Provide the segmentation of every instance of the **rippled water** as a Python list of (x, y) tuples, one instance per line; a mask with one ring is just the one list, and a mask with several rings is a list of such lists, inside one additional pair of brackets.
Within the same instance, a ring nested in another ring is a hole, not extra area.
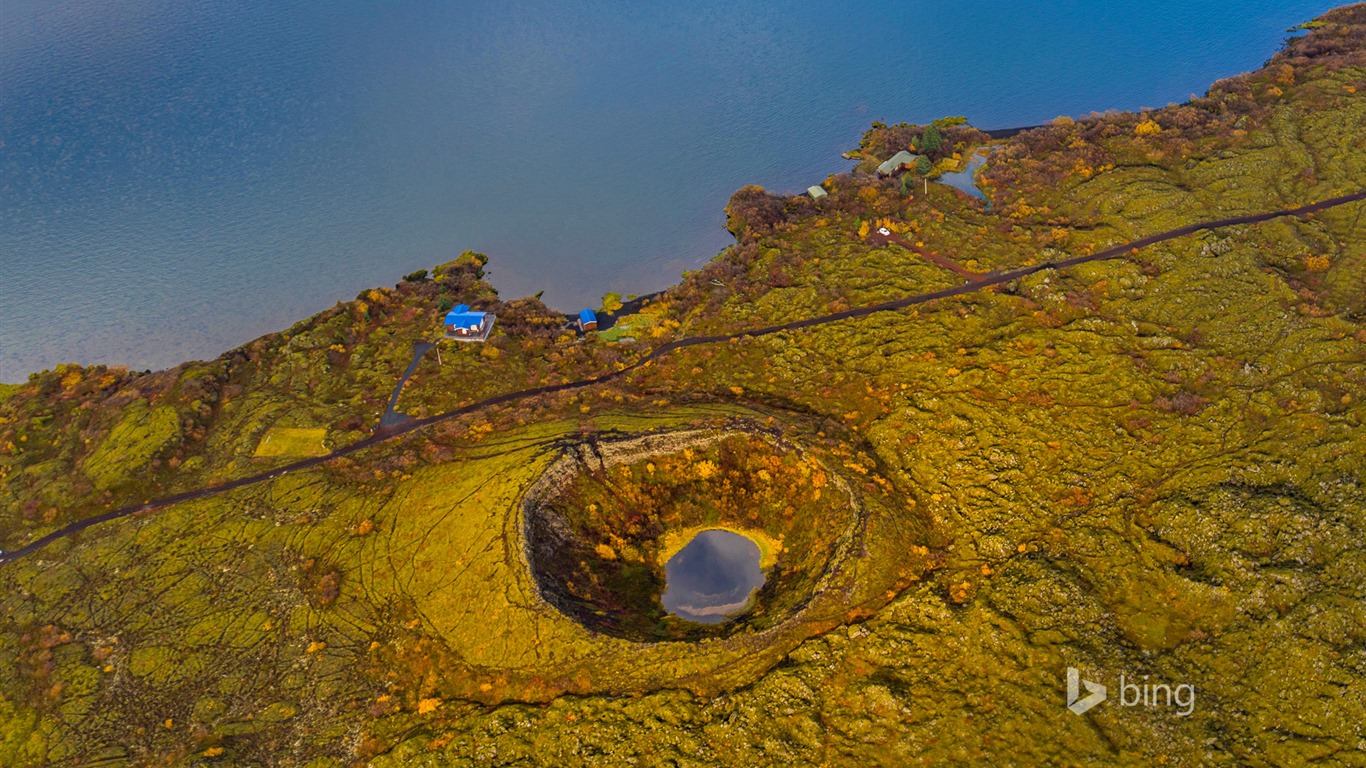
[(490, 252), (493, 282), (508, 296), (544, 290), (548, 303), (568, 310), (590, 304), (608, 289), (639, 293), (665, 286), (728, 244), (721, 209), (732, 190), (748, 182), (796, 192), (847, 166), (840, 158), (872, 119), (921, 121), (961, 113), (983, 128), (1036, 123), (1060, 114), (1164, 104), (1204, 89), (1211, 80), (1257, 66), (1275, 49), (1288, 27), (1332, 6), (1334, 2), (1173, 0), (1048, 4), (992, 2), (924, 3), (711, 0), (682, 4), (542, 0), (295, 3), (257, 0), (221, 4), (156, 0), (0, 0), (0, 381), (67, 360), (159, 367), (208, 356), (469, 247)]
[(764, 584), (765, 579), (760, 567), (761, 553), (755, 542), (745, 536), (717, 529), (701, 531), (666, 563), (666, 590), (660, 599), (668, 613), (693, 622), (710, 624), (723, 622), (749, 607), (752, 593)]

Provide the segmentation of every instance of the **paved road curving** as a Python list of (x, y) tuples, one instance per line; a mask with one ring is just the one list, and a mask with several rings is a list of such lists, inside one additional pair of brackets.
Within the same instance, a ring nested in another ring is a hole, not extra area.
[(544, 395), (585, 388), (619, 378), (678, 349), (798, 330), (887, 311), (894, 311), (940, 299), (976, 292), (991, 286), (1004, 284), (1044, 270), (1065, 268), (1084, 263), (1119, 257), (1149, 246), (1198, 232), (1230, 226), (1258, 223), (1282, 217), (1303, 216), (1366, 199), (1366, 190), (1294, 208), (1227, 218), (1188, 225), (1108, 248), (1094, 253), (1002, 272), (991, 272), (954, 287), (798, 321), (721, 335), (690, 337), (666, 343), (631, 365), (591, 378), (502, 394), (443, 413), (394, 425), (383, 425), (370, 437), (326, 455), (301, 460), (276, 469), (224, 483), (108, 511), (72, 523), (11, 552), (0, 555), (0, 566), (35, 552), (54, 542), (99, 524), (183, 502), (210, 497), (264, 482), (291, 472), (312, 468), (334, 459), (350, 455), (437, 423), (491, 407)]
[(435, 343), (427, 342), (416, 342), (414, 346), (414, 352), (409, 364), (395, 386), (390, 399), (379, 421), (379, 429), (386, 429), (401, 425), (412, 418), (397, 411), (397, 406), (403, 391), (409, 380), (416, 370), (426, 352), (435, 347)]

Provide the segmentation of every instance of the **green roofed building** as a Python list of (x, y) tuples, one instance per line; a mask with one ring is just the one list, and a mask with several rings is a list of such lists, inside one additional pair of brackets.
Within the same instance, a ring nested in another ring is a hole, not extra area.
[(905, 150), (898, 152), (882, 164), (878, 166), (877, 171), (878, 175), (883, 176), (894, 176), (906, 168), (914, 165), (918, 158), (917, 155)]
[(807, 193), (814, 199), (819, 199), (827, 196), (829, 194), (819, 185), (815, 185), (808, 188)]

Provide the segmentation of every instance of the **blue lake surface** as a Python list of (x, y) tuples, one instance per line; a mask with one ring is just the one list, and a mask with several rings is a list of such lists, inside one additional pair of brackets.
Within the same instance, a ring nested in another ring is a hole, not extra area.
[(976, 184), (975, 177), (976, 172), (984, 165), (988, 158), (987, 151), (971, 154), (963, 170), (944, 173), (939, 177), (938, 181), (980, 199), (987, 200), (986, 196)]
[(711, 529), (700, 532), (666, 563), (666, 589), (660, 600), (668, 613), (696, 623), (714, 624), (726, 621), (749, 607), (753, 592), (763, 585), (765, 578), (760, 566), (761, 554), (757, 544), (747, 537), (722, 529)]
[(150, 369), (210, 356), (467, 248), (487, 251), (493, 283), (509, 298), (544, 290), (547, 303), (565, 310), (595, 304), (606, 290), (641, 294), (667, 285), (729, 244), (722, 209), (731, 192), (747, 183), (796, 192), (849, 165), (840, 158), (872, 120), (921, 122), (956, 113), (985, 128), (1036, 124), (1058, 115), (1162, 105), (1204, 90), (1211, 81), (1259, 66), (1295, 25), (1337, 4), (1280, 0), (1023, 3), (972, 1), (942, 3), (707, 0), (684, 4), (543, 0), (302, 3), (258, 0), (218, 3), (153, 0), (0, 0), (0, 381), (66, 361), (121, 363)]

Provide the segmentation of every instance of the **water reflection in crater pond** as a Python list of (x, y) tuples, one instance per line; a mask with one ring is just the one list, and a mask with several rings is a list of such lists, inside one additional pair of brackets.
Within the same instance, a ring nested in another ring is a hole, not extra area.
[(750, 538), (723, 530), (706, 530), (699, 533), (666, 563), (666, 589), (661, 601), (669, 613), (689, 621), (711, 624), (723, 622), (749, 606), (753, 592), (763, 585), (765, 579), (760, 566), (761, 555), (758, 547)]

